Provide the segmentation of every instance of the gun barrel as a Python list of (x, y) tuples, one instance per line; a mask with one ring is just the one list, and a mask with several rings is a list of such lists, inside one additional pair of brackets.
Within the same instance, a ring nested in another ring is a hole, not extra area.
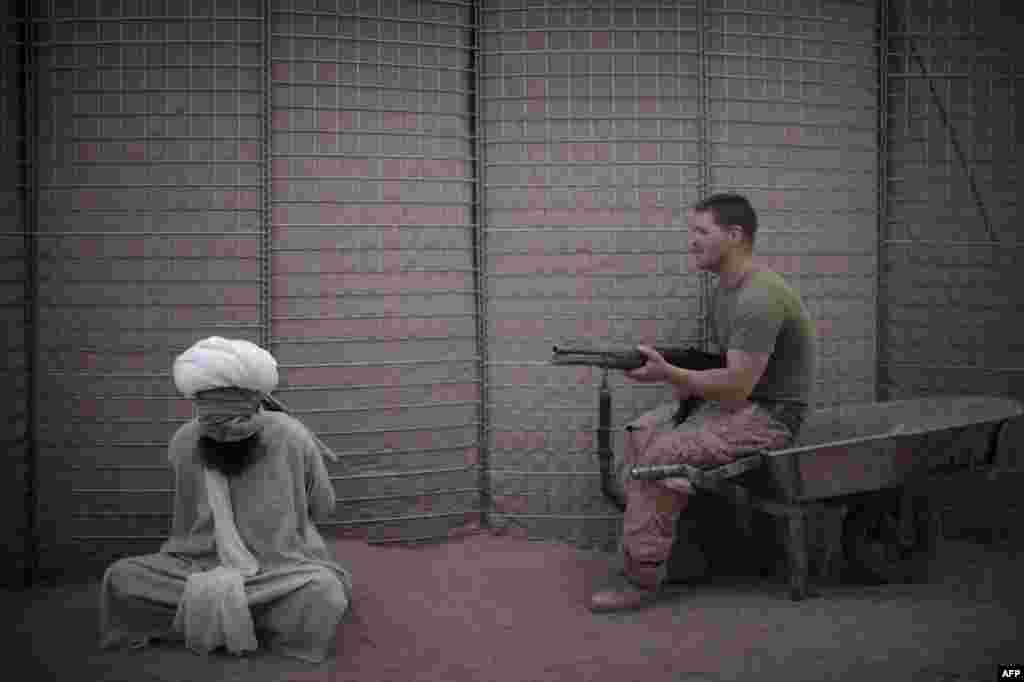
[(551, 361), (553, 365), (579, 365), (601, 367), (612, 369), (628, 370), (642, 367), (646, 359), (638, 352), (599, 352), (579, 353), (571, 351), (561, 353), (553, 357)]
[(616, 353), (616, 351), (606, 351), (586, 349), (570, 349), (553, 346), (553, 353), (556, 355), (575, 355), (600, 356), (612, 354)]

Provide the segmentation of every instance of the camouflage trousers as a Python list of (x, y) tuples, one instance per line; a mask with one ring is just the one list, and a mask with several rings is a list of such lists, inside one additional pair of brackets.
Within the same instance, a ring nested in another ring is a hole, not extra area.
[[(678, 427), (673, 421), (678, 405), (670, 402), (644, 414), (626, 425), (625, 466), (651, 466), (683, 463), (707, 467), (734, 462), (737, 452), (747, 449), (780, 450), (792, 441), (793, 432), (763, 404), (745, 401), (705, 401)], [(628, 479), (624, 484), (626, 501), (622, 541), (625, 572), (635, 583), (654, 588), (665, 580), (667, 563), (675, 538), (675, 530), (680, 514), (686, 510), (690, 493), (667, 488), (660, 482)]]

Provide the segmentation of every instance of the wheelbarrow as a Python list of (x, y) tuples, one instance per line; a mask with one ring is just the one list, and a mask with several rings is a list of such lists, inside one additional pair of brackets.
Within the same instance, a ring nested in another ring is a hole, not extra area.
[[(825, 552), (831, 556), (841, 550), (854, 569), (889, 583), (924, 579), (939, 535), (938, 512), (929, 495), (930, 475), (959, 468), (975, 468), (992, 464), (1008, 419), (1024, 415), (1024, 405), (1009, 398), (974, 395), (940, 396), (847, 405), (811, 412), (793, 444), (781, 450), (745, 452), (731, 464), (706, 469), (688, 465), (633, 467), (627, 474), (634, 478), (650, 480), (683, 475), (698, 489), (722, 495), (743, 507), (759, 510), (783, 521), (791, 600), (801, 600), (814, 593), (808, 586), (808, 521), (812, 516), (838, 513), (842, 519), (841, 538), (833, 538)], [(598, 447), (603, 493), (622, 510), (624, 503), (613, 473), (610, 439), (611, 401), (605, 376), (600, 389)], [(980, 438), (986, 445), (984, 452), (966, 457), (951, 453), (941, 445), (963, 435)]]

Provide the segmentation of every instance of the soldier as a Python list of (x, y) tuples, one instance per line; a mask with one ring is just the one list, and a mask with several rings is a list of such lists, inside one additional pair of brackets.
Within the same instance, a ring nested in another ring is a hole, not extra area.
[[(719, 277), (711, 311), (711, 328), (720, 353), (726, 354), (726, 368), (695, 371), (669, 365), (654, 348), (639, 346), (648, 360), (644, 366), (626, 373), (635, 381), (669, 383), (678, 399), (699, 398), (702, 402), (681, 425), (672, 421), (677, 406), (673, 403), (647, 412), (627, 427), (625, 460), (628, 467), (688, 463), (706, 467), (731, 462), (742, 449), (781, 449), (795, 439), (806, 415), (815, 378), (815, 332), (812, 321), (798, 294), (776, 273), (753, 264), (753, 249), (757, 224), (755, 212), (746, 198), (733, 194), (717, 194), (698, 203), (688, 212), (690, 253), (697, 269), (714, 273)], [(666, 566), (675, 538), (677, 520), (686, 507), (693, 488), (684, 478), (655, 481), (629, 480), (625, 485), (626, 503), (622, 543), (624, 570), (612, 577), (611, 584), (591, 596), (590, 607), (593, 611), (611, 611), (634, 608), (652, 603), (665, 594)]]

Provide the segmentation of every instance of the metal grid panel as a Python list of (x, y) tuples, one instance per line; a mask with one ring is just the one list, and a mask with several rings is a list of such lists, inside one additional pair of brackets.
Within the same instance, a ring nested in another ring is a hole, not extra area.
[[(490, 437), (495, 525), (507, 525), (527, 536), (565, 538), (580, 544), (612, 546), (619, 530), (619, 516), (602, 497), (594, 446), (596, 411), (593, 399), (600, 373), (586, 369), (552, 369), (546, 365), (552, 343), (599, 345), (647, 343), (698, 343), (702, 312), (698, 277), (686, 267), (686, 223), (679, 208), (699, 199), (700, 177), (698, 113), (699, 97), (696, 12), (694, 3), (620, 2), (573, 3), (508, 0), (482, 3), (482, 85), (488, 241), (490, 380), (494, 388)], [(665, 388), (628, 383), (620, 373), (612, 373), (615, 427), (666, 398)]]
[(341, 456), (342, 463), (332, 469), (340, 501), (335, 522), (326, 524), (343, 534), (380, 542), (443, 538), (461, 526), (480, 522), (478, 414), (480, 387), (477, 359), (473, 259), (473, 167), (470, 111), (472, 26), (471, 3), (446, 1), (390, 2), (344, 0), (328, 4), (283, 0), (273, 2), (273, 176), (272, 345), (282, 368), (282, 399)]
[(90, 557), (100, 566), (116, 556), (155, 550), (169, 529), (173, 482), (166, 460), (166, 445), (177, 427), (192, 416), (191, 404), (178, 395), (169, 374), (173, 357), (199, 338), (214, 334), (258, 341), (258, 266), (261, 135), (262, 10), (258, 0), (174, 3), (157, 0), (127, 0), (121, 3), (36, 3), (40, 73), (39, 357), (40, 566), (43, 577), (66, 569), (70, 561)]
[(1022, 63), (1024, 59), (1019, 15), (992, 2), (931, 0), (891, 0), (888, 55), (888, 209), (883, 243), (885, 271), (881, 304), (885, 322), (882, 363), (883, 397), (897, 398), (936, 393), (985, 393), (1024, 397), (1024, 345), (1008, 329), (1020, 316), (1023, 286), (1019, 265), (1022, 243), (1019, 237)]
[(31, 554), (25, 543), (32, 537), (26, 497), (32, 490), (30, 483), (30, 366), (29, 359), (31, 344), (30, 240), (26, 202), (28, 189), (25, 127), (23, 117), (26, 105), (23, 23), (13, 10), (12, 3), (5, 3), (0, 22), (0, 148), (3, 170), (0, 174), (5, 180), (0, 187), (0, 213), (3, 217), (3, 229), (0, 233), (0, 325), (5, 331), (0, 363), (0, 380), (6, 388), (0, 409), (0, 450), (4, 455), (5, 475), (0, 490), (0, 514), (8, 520), (2, 536), (3, 545), (9, 549), (8, 560), (0, 571), (1, 584), (11, 587), (23, 584), (27, 567), (25, 561)]
[(819, 406), (873, 400), (875, 379), (875, 306), (877, 198), (877, 49), (875, 1), (709, 0), (706, 29), (709, 93), (710, 192), (735, 191), (749, 196), (760, 218), (754, 259), (783, 275), (801, 294), (819, 327), (818, 384), (814, 402)]

